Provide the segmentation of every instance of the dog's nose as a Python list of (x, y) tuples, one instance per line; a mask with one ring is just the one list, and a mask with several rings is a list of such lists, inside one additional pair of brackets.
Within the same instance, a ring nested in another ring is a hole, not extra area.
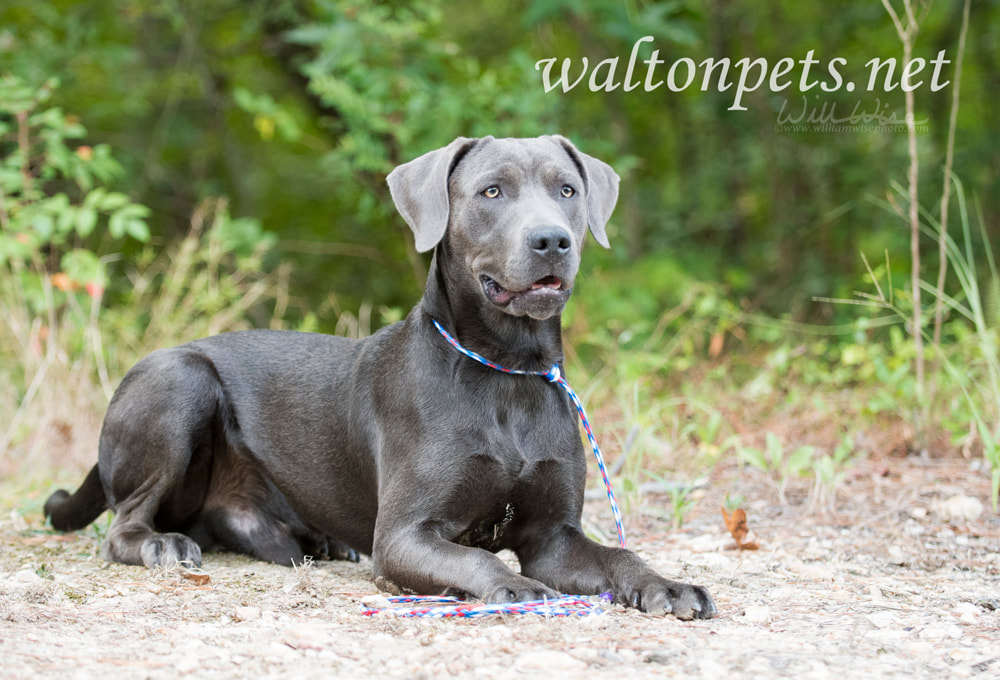
[(534, 228), (528, 235), (528, 245), (536, 254), (550, 261), (558, 260), (566, 256), (572, 248), (572, 236), (566, 229), (555, 226), (543, 226)]

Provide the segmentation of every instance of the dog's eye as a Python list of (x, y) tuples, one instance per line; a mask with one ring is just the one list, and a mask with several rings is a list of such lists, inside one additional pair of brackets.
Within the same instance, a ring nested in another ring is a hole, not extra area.
[(495, 198), (499, 197), (500, 193), (500, 189), (496, 186), (490, 186), (482, 192), (482, 195), (488, 198)]
[(566, 198), (570, 198), (576, 193), (574, 188), (569, 185), (564, 185), (561, 190), (561, 195)]

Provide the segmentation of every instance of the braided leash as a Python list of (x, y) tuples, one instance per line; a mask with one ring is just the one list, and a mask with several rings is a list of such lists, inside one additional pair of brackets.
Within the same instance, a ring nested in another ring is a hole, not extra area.
[(543, 377), (547, 380), (560, 386), (568, 395), (576, 408), (592, 448), (602, 476), (615, 521), (620, 547), (624, 549), (626, 544), (622, 519), (608, 475), (604, 459), (591, 428), (587, 415), (581, 401), (576, 393), (562, 376), (558, 364), (554, 364), (548, 371), (525, 371), (510, 369), (495, 363), (470, 350), (466, 349), (441, 326), (437, 321), (432, 319), (434, 325), (444, 338), (456, 349), (463, 354), (486, 366), (505, 373), (521, 375), (535, 375)]
[(468, 603), (453, 597), (415, 596), (399, 596), (386, 598), (391, 605), (416, 605), (414, 606), (393, 606), (386, 608), (361, 604), (361, 614), (367, 616), (385, 613), (404, 618), (418, 617), (435, 618), (476, 618), (499, 614), (533, 614), (546, 617), (584, 616), (601, 614), (612, 600), (609, 592), (594, 598), (587, 598), (576, 596), (566, 596), (550, 600), (539, 600), (500, 604), (480, 604)]

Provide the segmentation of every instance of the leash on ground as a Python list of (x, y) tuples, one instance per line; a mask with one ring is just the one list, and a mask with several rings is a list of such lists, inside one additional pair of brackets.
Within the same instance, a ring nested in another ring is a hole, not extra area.
[[(603, 611), (604, 604), (611, 601), (611, 594), (605, 593), (596, 600), (579, 596), (566, 596), (556, 599), (518, 602), (499, 604), (480, 604), (466, 603), (456, 598), (428, 596), (402, 596), (385, 598), (388, 602), (378, 607), (361, 604), (361, 614), (368, 616), (385, 612), (401, 617), (424, 617), (439, 618), (462, 617), (478, 617), (496, 614), (534, 614), (549, 616), (589, 615)], [(616, 526), (620, 548), (627, 548), (623, 524), (604, 460), (582, 403), (577, 394), (561, 374), (558, 364), (554, 364), (548, 371), (526, 371), (511, 369), (500, 365), (464, 347), (436, 321), (432, 319), (433, 324), (450, 345), (466, 356), (486, 366), (508, 374), (540, 376), (562, 388), (567, 394), (576, 408), (598, 464), (602, 476)]]
[(365, 598), (361, 605), (361, 614), (367, 616), (387, 614), (403, 618), (421, 617), (432, 618), (477, 618), (500, 614), (532, 614), (545, 617), (589, 616), (603, 613), (613, 598), (609, 592), (595, 597), (567, 596), (551, 599), (494, 604), (471, 603), (452, 597), (428, 596), (404, 596)]

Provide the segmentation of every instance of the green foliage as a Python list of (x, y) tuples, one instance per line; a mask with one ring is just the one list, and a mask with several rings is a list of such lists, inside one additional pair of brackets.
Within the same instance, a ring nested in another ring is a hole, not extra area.
[[(401, 159), (400, 149), (424, 149), (444, 145), (458, 134), (504, 134), (505, 123), (518, 130), (542, 124), (538, 114), (544, 112), (540, 96), (516, 90), (515, 70), (492, 70), (475, 57), (461, 53), (457, 45), (442, 36), (446, 16), (441, 3), (425, 0), (396, 7), (357, 1), (317, 4), (315, 19), (285, 33), (290, 43), (311, 47), (312, 57), (301, 66), (313, 92), (325, 106), (339, 113), (329, 124), (339, 139), (338, 147), (328, 156), (326, 167), (336, 167), (347, 173), (366, 172), (385, 174)], [(433, 110), (433, 115), (418, 115)]]
[[(26, 439), (25, 423), (40, 431), (51, 421), (82, 422), (111, 396), (112, 376), (120, 377), (136, 360), (153, 349), (215, 332), (249, 326), (248, 318), (256, 313), (258, 325), (265, 325), (284, 310), (274, 297), (281, 295), (287, 267), (274, 274), (261, 273), (264, 258), (276, 240), (255, 219), (230, 217), (225, 201), (208, 201), (195, 213), (188, 237), (163, 253), (152, 245), (147, 220), (150, 210), (103, 184), (121, 177), (121, 169), (107, 146), (71, 145), (87, 134), (81, 124), (49, 105), (55, 82), (34, 91), (12, 76), (0, 79), (0, 332), (0, 409), (11, 415), (0, 428), (0, 452)], [(122, 256), (113, 250), (127, 246), (131, 240), (142, 248), (127, 270), (129, 285), (107, 290), (109, 265)], [(32, 446), (41, 446), (45, 438), (35, 433)]]
[(723, 501), (722, 507), (729, 513), (730, 513), (744, 506), (746, 500), (744, 496), (740, 494), (731, 495), (727, 493)]
[(72, 141), (81, 139), (87, 134), (82, 125), (48, 104), (57, 81), (51, 80), (35, 90), (14, 76), (2, 76), (0, 80), (0, 247), (0, 266), (18, 278), (28, 303), (36, 313), (44, 311), (52, 264), (61, 267), (66, 278), (53, 280), (63, 297), (87, 285), (91, 293), (104, 288), (103, 271), (97, 255), (86, 247), (96, 230), (105, 230), (112, 239), (119, 240), (127, 236), (146, 242), (150, 236), (147, 207), (133, 202), (123, 193), (111, 191), (100, 185), (120, 177), (122, 170), (106, 145), (91, 146), (80, 144), (71, 147)]
[(852, 466), (856, 456), (853, 439), (850, 435), (844, 435), (830, 455), (820, 456), (814, 459), (813, 464), (814, 484), (812, 501), (814, 508), (830, 511), (834, 509), (837, 490), (843, 481), (848, 468)]
[[(905, 139), (896, 133), (792, 133), (775, 130), (775, 118), (785, 100), (798, 104), (792, 92), (754, 94), (749, 112), (733, 113), (723, 106), (730, 94), (687, 90), (544, 93), (534, 63), (544, 57), (626, 60), (637, 38), (655, 37), (638, 55), (645, 60), (655, 46), (662, 59), (724, 57), (801, 58), (811, 48), (824, 61), (836, 54), (858, 68), (873, 56), (896, 54), (896, 36), (881, 7), (867, 3), (808, 7), (784, 0), (775, 8), (743, 3), (648, 2), (531, 0), (502, 5), (478, 5), (450, 0), (424, 0), (412, 3), (368, 3), (357, 0), (160, 2), (153, 0), (101, 3), (8, 1), (0, 9), (0, 72), (18, 75), (32, 91), (56, 73), (63, 84), (56, 94), (60, 107), (78, 112), (98, 139), (113, 139), (124, 167), (123, 192), (154, 211), (145, 221), (154, 237), (180, 238), (200, 201), (227, 195), (233, 215), (257, 217), (268, 231), (281, 233), (283, 257), (295, 265), (290, 313), (305, 317), (334, 290), (348, 309), (366, 302), (406, 307), (416, 298), (425, 265), (407, 246), (409, 235), (391, 207), (383, 179), (388, 168), (460, 135), (531, 135), (543, 132), (567, 133), (588, 152), (611, 161), (624, 177), (621, 203), (609, 229), (615, 249), (610, 258), (588, 256), (584, 269), (611, 278), (627, 272), (644, 312), (650, 308), (646, 287), (659, 291), (665, 276), (708, 283), (721, 300), (738, 301), (740, 309), (815, 321), (843, 311), (810, 302), (814, 295), (846, 296), (861, 270), (854, 255), (859, 246), (871, 253), (905, 244), (905, 236), (860, 197), (880, 193), (905, 156)], [(999, 180), (977, 168), (992, 167), (993, 129), (987, 118), (994, 51), (986, 41), (966, 59), (961, 159), (987, 193)], [(921, 55), (938, 43), (951, 49), (958, 18), (950, 6), (936, 5), (921, 28)], [(931, 123), (926, 143), (932, 165), (939, 154), (947, 90), (917, 103)], [(875, 100), (841, 91), (820, 98), (842, 112), (875, 106)], [(970, 45), (983, 40), (998, 8), (977, 6)], [(896, 111), (902, 96), (893, 91), (878, 101)], [(627, 308), (624, 317), (651, 319)], [(649, 263), (637, 277), (634, 264)]]
[[(783, 132), (774, 124), (781, 106), (800, 104), (795, 94), (759, 91), (748, 97), (749, 112), (728, 112), (729, 93), (703, 90), (544, 93), (534, 63), (547, 57), (626, 60), (637, 38), (654, 36), (639, 58), (731, 58), (844, 57), (851, 66), (899, 52), (896, 36), (879, 3), (725, 3), (534, 0), (486, 5), (446, 0), (371, 3), (358, 0), (208, 0), (204, 2), (9, 0), (0, 6), (0, 357), (0, 402), (22, 416), (64, 358), (108, 390), (134, 357), (156, 346), (227, 328), (278, 325), (362, 335), (396, 319), (417, 300), (426, 267), (390, 200), (383, 176), (395, 165), (459, 136), (566, 133), (587, 152), (611, 162), (623, 178), (620, 203), (608, 227), (612, 251), (588, 247), (566, 322), (571, 361), (592, 379), (590, 388), (623, 414), (619, 429), (629, 454), (623, 474), (637, 489), (648, 470), (675, 456), (705, 464), (736, 448), (730, 399), (764, 410), (796, 405), (822, 410), (826, 394), (857, 390), (852, 419), (911, 418), (921, 408), (910, 367), (913, 349), (902, 321), (912, 310), (905, 234), (894, 216), (901, 198), (890, 194), (887, 212), (864, 196), (880, 195), (905, 164), (906, 139), (896, 132)], [(977, 232), (966, 218), (963, 236), (948, 243), (952, 278), (940, 296), (949, 311), (944, 344), (934, 352), (941, 367), (936, 423), (969, 452), (983, 450), (1000, 481), (998, 286), (993, 253), (997, 206), (986, 201)], [(957, 170), (984, 196), (997, 195), (997, 126), (991, 98), (996, 69), (997, 4), (976, 5), (963, 79)], [(743, 453), (783, 480), (811, 473), (822, 490), (834, 487), (848, 462), (820, 445), (809, 455), (790, 441)], [(920, 139), (922, 168), (937, 168), (943, 155), (948, 90), (918, 97), (917, 116), (930, 122)], [(937, 3), (922, 24), (916, 52), (925, 59), (941, 46), (952, 53), (959, 21), (953, 5)], [(877, 102), (843, 90), (816, 96), (842, 114)], [(876, 288), (874, 310), (832, 303), (850, 297), (859, 279)], [(878, 105), (901, 111), (901, 93), (879, 93)], [(873, 268), (855, 255), (893, 253)], [(922, 195), (940, 180), (926, 171)], [(923, 216), (932, 237), (936, 222)]]
[(785, 492), (789, 481), (793, 478), (802, 476), (813, 469), (813, 461), (816, 451), (815, 447), (808, 445), (800, 446), (788, 452), (785, 447), (775, 433), (768, 431), (766, 435), (766, 444), (763, 450), (737, 445), (736, 452), (739, 460), (752, 466), (763, 472), (770, 474), (775, 473), (779, 478), (778, 496), (783, 505), (787, 503)]
[[(961, 242), (945, 233), (946, 258), (958, 284), (953, 295), (921, 280), (921, 289), (934, 300), (939, 298), (950, 313), (943, 326), (944, 337), (951, 342), (933, 348), (935, 364), (943, 366), (950, 381), (942, 382), (940, 374), (935, 377), (939, 400), (946, 400), (948, 407), (937, 426), (949, 429), (953, 439), (977, 439), (992, 470), (992, 495), (995, 508), (1000, 496), (1000, 344), (1000, 315), (996, 304), (1000, 299), (1000, 279), (991, 245), (980, 218), (979, 241), (975, 241), (962, 184), (954, 177), (960, 212)], [(860, 378), (877, 381), (886, 391), (869, 404), (872, 410), (899, 410), (901, 404), (915, 409), (919, 405), (910, 366), (913, 349), (897, 326), (890, 330), (889, 344), (847, 345), (842, 349), (845, 363), (871, 367)], [(865, 260), (873, 293), (858, 293), (856, 298), (835, 301), (845, 304), (861, 304), (890, 311), (902, 323), (912, 318), (913, 298), (904, 290), (893, 290), (887, 267), (884, 282)], [(921, 232), (937, 241), (941, 227), (939, 219), (921, 208)], [(931, 315), (924, 310), (924, 327), (918, 330), (929, 344), (932, 340), (929, 327)], [(893, 199), (882, 206), (895, 213), (903, 210)], [(985, 277), (978, 271), (977, 260), (985, 261), (987, 271)], [(899, 185), (893, 187), (901, 202), (907, 197)]]
[(689, 512), (694, 504), (694, 499), (691, 497), (692, 487), (684, 486), (676, 486), (671, 488), (669, 492), (671, 503), (671, 508), (674, 519), (674, 531), (679, 530), (682, 526)]

